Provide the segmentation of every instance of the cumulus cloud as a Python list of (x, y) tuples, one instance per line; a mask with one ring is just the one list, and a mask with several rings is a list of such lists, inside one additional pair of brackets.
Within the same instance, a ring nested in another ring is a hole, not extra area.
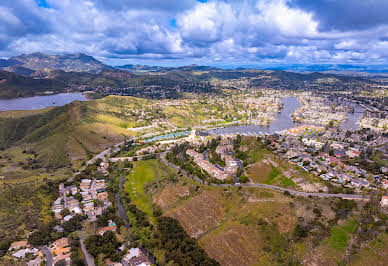
[(383, 0), (355, 0), (350, 4), (346, 1), (318, 0), (211, 0), (207, 1), (187, 0), (171, 0), (167, 1), (151, 0), (120, 0), (114, 1), (92, 0), (45, 0), (45, 5), (38, 5), (38, 0), (2, 0), (0, 4), (0, 57), (9, 56), (20, 53), (36, 52), (63, 53), (84, 52), (109, 62), (118, 62), (122, 59), (150, 61), (155, 64), (163, 64), (172, 58), (181, 64), (189, 63), (218, 64), (259, 64), (267, 62), (290, 63), (320, 63), (324, 62), (343, 63), (347, 62), (364, 63), (372, 62), (386, 63), (388, 36), (388, 3)]

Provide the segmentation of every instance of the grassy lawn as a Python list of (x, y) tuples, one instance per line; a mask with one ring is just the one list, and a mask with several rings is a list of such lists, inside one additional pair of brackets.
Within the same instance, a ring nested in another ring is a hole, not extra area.
[(140, 161), (136, 162), (134, 169), (127, 177), (127, 181), (124, 186), (125, 190), (129, 192), (132, 201), (140, 210), (144, 211), (147, 215), (152, 216), (152, 212), (151, 207), (152, 203), (152, 199), (147, 196), (144, 191), (144, 185), (150, 181), (155, 178), (156, 175), (154, 169), (154, 164), (156, 164), (156, 160), (148, 160), (144, 161)]

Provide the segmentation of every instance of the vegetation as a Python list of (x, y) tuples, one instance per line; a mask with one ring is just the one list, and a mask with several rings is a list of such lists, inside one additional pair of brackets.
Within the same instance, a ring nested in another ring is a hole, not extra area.
[(158, 217), (158, 230), (161, 234), (160, 238), (161, 244), (166, 250), (166, 257), (167, 261), (173, 261), (180, 265), (219, 265), (219, 263), (213, 259), (208, 258), (207, 254), (197, 245), (196, 241), (188, 236), (180, 225), (178, 221), (170, 217)]
[(113, 261), (120, 261), (121, 259), (120, 255), (115, 251), (119, 247), (119, 243), (115, 235), (112, 231), (106, 231), (102, 236), (98, 235), (92, 235), (86, 238), (84, 242), (85, 246), (88, 251), (95, 259), (97, 258), (99, 254), (103, 254), (105, 256), (103, 257), (108, 257)]

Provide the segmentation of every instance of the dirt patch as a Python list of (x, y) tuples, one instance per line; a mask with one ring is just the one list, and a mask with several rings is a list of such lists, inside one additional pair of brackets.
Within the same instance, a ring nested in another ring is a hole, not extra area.
[(251, 167), (250, 165), (246, 172), (248, 177), (250, 178), (251, 182), (256, 183), (264, 183), (267, 179), (272, 170), (271, 166), (267, 163), (263, 161), (252, 164)]
[(192, 237), (197, 237), (211, 228), (219, 224), (222, 217), (220, 197), (219, 193), (214, 191), (206, 191), (197, 196), (194, 197), (186, 202), (182, 205), (175, 209), (167, 213), (166, 215), (177, 219), (181, 224), (187, 233)]
[(310, 266), (337, 266), (341, 260), (341, 254), (335, 254), (335, 251), (332, 255), (331, 253), (333, 252), (329, 252), (327, 247), (322, 245), (312, 250), (306, 254), (302, 262), (303, 265)]
[(258, 250), (261, 250), (259, 240), (257, 237), (257, 232), (242, 224), (231, 224), (220, 230), (216, 230), (202, 239), (201, 238), (200, 245), (205, 249), (209, 256), (217, 260), (222, 265), (239, 265), (243, 266), (252, 264), (257, 260), (258, 254)]
[(302, 182), (298, 183), (298, 186), (305, 192), (328, 192), (328, 188), (325, 185), (318, 183), (311, 184), (306, 182)]
[(160, 207), (164, 210), (168, 209), (181, 199), (190, 196), (189, 187), (180, 185), (175, 185), (171, 184), (171, 185), (166, 186), (154, 200)]

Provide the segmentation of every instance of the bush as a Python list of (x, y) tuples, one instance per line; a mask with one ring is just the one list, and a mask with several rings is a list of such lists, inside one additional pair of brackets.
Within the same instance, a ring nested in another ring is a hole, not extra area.
[(241, 175), (239, 178), (239, 182), (244, 183), (248, 182), (249, 180), (249, 178), (245, 175)]
[(308, 233), (308, 228), (304, 226), (300, 225), (302, 224), (297, 224), (294, 230), (293, 235), (294, 239), (297, 241), (301, 239), (302, 238), (307, 237)]

